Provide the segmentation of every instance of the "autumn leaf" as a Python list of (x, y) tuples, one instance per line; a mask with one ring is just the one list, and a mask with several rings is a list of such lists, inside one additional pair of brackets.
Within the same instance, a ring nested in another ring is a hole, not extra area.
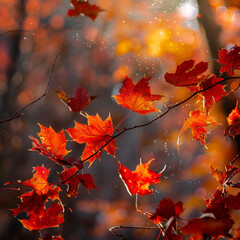
[(188, 222), (189, 223), (180, 229), (184, 233), (182, 234), (187, 234), (194, 238), (192, 239), (198, 240), (203, 239), (205, 235), (206, 236), (210, 236), (215, 238), (218, 239), (218, 237), (223, 236), (230, 237), (231, 239), (231, 235), (229, 234), (229, 230), (230, 230), (233, 224), (233, 220), (232, 219), (218, 220), (212, 217), (208, 216), (205, 217), (192, 219)]
[[(111, 155), (115, 156), (115, 149), (117, 148), (114, 138), (111, 142), (112, 136), (114, 131), (110, 114), (109, 114), (108, 118), (104, 121), (100, 118), (98, 114), (95, 116), (87, 115), (88, 121), (88, 125), (82, 124), (75, 122), (75, 128), (70, 128), (66, 130), (73, 140), (79, 144), (86, 143), (86, 146), (83, 152), (82, 157), (82, 161), (89, 160), (91, 165), (96, 158), (100, 159), (103, 150), (105, 150)], [(97, 153), (96, 152), (108, 142), (109, 142), (102, 150)], [(95, 153), (97, 154), (90, 158), (88, 158)]]
[(135, 172), (130, 170), (124, 166), (119, 162), (120, 166), (119, 173), (120, 177), (123, 181), (130, 195), (133, 195), (137, 193), (141, 196), (149, 194), (152, 194), (153, 190), (149, 189), (149, 185), (154, 184), (160, 182), (160, 179), (161, 173), (157, 173), (150, 170), (149, 171), (149, 167), (150, 163), (155, 159), (151, 159), (148, 163), (142, 164), (137, 165)]
[(216, 125), (220, 123), (216, 122), (214, 118), (204, 112), (201, 112), (199, 109), (189, 113), (190, 118), (186, 118), (183, 126), (178, 137), (177, 144), (177, 148), (179, 145), (179, 143), (181, 135), (189, 128), (193, 129), (192, 130), (192, 134), (193, 138), (200, 142), (207, 148), (206, 144), (205, 139), (207, 136), (208, 131), (204, 128), (210, 125)]
[(40, 128), (41, 128), (40, 133), (38, 133), (41, 142), (37, 139), (30, 136), (30, 139), (32, 139), (32, 146), (34, 146), (30, 150), (34, 151), (38, 151), (41, 154), (49, 158), (58, 164), (63, 165), (77, 166), (79, 169), (83, 167), (83, 163), (79, 160), (72, 158), (74, 157), (69, 157), (66, 159), (63, 158), (71, 151), (66, 150), (66, 143), (65, 134), (63, 130), (61, 132), (57, 133), (53, 130), (51, 126), (48, 128), (43, 126), (39, 124)]
[(237, 174), (240, 172), (240, 169), (231, 165), (229, 165), (225, 167), (226, 169), (227, 170), (223, 172), (217, 169), (213, 169), (211, 166), (211, 170), (212, 174), (217, 180), (221, 185), (228, 186), (233, 186), (232, 182), (231, 184), (231, 179)]
[(151, 76), (147, 78), (144, 76), (135, 86), (135, 84), (132, 79), (126, 76), (123, 82), (123, 84), (120, 90), (119, 89), (120, 94), (118, 95), (113, 95), (118, 104), (122, 106), (140, 114), (147, 114), (151, 112), (155, 112), (159, 110), (152, 106), (152, 102), (156, 100), (159, 100), (164, 96), (160, 95), (152, 95), (151, 92), (148, 81), (151, 79)]
[(68, 184), (67, 196), (70, 197), (75, 196), (73, 197), (77, 197), (77, 190), (79, 186), (80, 183), (82, 183), (85, 188), (89, 191), (91, 189), (97, 189), (97, 187), (96, 187), (93, 179), (91, 174), (84, 174), (74, 175), (77, 173), (78, 169), (79, 168), (73, 167), (69, 169), (68, 169), (64, 167), (64, 171), (59, 174), (62, 183), (63, 182), (65, 183), (63, 184)]
[(187, 60), (189, 61), (184, 61), (184, 62), (177, 66), (175, 73), (165, 73), (164, 78), (165, 76), (165, 81), (176, 86), (182, 87), (193, 86), (199, 84), (204, 78), (205, 77), (201, 75), (208, 69), (208, 63), (206, 62), (201, 62), (197, 64), (194, 66), (195, 61), (193, 60)]
[[(223, 80), (222, 78), (218, 78), (214, 76), (212, 76), (205, 78), (205, 79), (200, 85), (200, 90), (208, 89), (206, 90), (201, 92), (199, 96), (199, 100), (202, 100), (205, 108), (207, 112), (212, 108), (213, 104), (216, 103), (222, 99), (222, 97), (226, 96), (230, 93), (228, 92), (226, 92), (224, 88), (225, 88), (226, 85), (223, 85), (217, 84)], [(214, 86), (216, 84), (218, 85)]]
[(159, 205), (158, 205), (154, 214), (149, 214), (149, 218), (157, 224), (159, 224), (163, 221), (168, 220), (172, 217), (177, 218), (183, 211), (183, 203), (179, 201), (180, 202), (175, 203), (170, 199), (163, 198), (160, 202), (159, 200)]
[(59, 91), (61, 92), (56, 91), (58, 98), (64, 102), (69, 108), (72, 112), (79, 112), (85, 108), (90, 102), (96, 98), (96, 96), (89, 96), (88, 91), (80, 86), (75, 90), (75, 95), (71, 98), (68, 97), (64, 91)]
[(218, 62), (223, 66), (220, 70), (221, 73), (226, 72), (230, 75), (233, 75), (234, 73), (234, 69), (240, 69), (240, 46), (236, 45), (229, 50), (223, 49), (219, 52), (219, 57)]
[(58, 227), (59, 225), (60, 224), (64, 222), (63, 213), (63, 207), (59, 203), (53, 202), (51, 206), (46, 210), (44, 209), (46, 208), (42, 208), (40, 212), (37, 213), (33, 212), (29, 215), (29, 219), (18, 220), (23, 224), (23, 225), (25, 228), (31, 231), (34, 230), (40, 230), (46, 228)]
[(229, 125), (225, 130), (224, 136), (231, 136), (235, 137), (235, 135), (239, 135), (240, 133), (240, 114), (238, 108), (238, 100), (236, 103), (236, 107), (232, 110), (227, 119), (228, 125)]
[(75, 0), (71, 0), (71, 2), (74, 7), (74, 9), (69, 9), (67, 15), (71, 17), (76, 17), (82, 14), (90, 18), (94, 21), (96, 18), (99, 12), (103, 11), (103, 9), (102, 9), (96, 5), (89, 4), (88, 1)]
[(48, 157), (54, 161), (59, 164), (63, 164), (65, 163), (63, 159), (63, 157), (67, 155), (70, 151), (66, 150), (66, 143), (65, 134), (63, 130), (58, 133), (57, 134), (51, 126), (49, 128), (42, 126), (44, 125), (39, 124), (40, 128), (40, 132), (38, 134), (40, 138), (41, 143), (36, 139), (32, 137), (30, 137), (33, 141), (32, 146), (33, 146), (31, 150), (33, 151), (37, 151), (41, 154)]
[(28, 215), (33, 213), (37, 213), (41, 211), (45, 204), (49, 199), (53, 201), (56, 200), (61, 201), (59, 197), (59, 193), (61, 190), (59, 187), (51, 184), (47, 181), (49, 173), (49, 170), (47, 169), (42, 165), (42, 167), (34, 167), (33, 170), (35, 172), (32, 178), (23, 182), (19, 181), (16, 183), (31, 187), (34, 190), (23, 194), (19, 197), (21, 201), (21, 202), (16, 209), (12, 209), (12, 213), (15, 217), (16, 216), (21, 212), (26, 211)]

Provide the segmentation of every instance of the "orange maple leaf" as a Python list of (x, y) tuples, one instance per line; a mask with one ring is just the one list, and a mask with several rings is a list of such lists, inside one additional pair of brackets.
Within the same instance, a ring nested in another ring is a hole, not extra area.
[(152, 194), (153, 190), (149, 189), (148, 190), (149, 185), (154, 184), (160, 182), (160, 179), (161, 173), (157, 173), (150, 170), (149, 171), (149, 167), (150, 163), (155, 159), (151, 159), (148, 163), (142, 164), (137, 165), (135, 172), (130, 170), (124, 166), (119, 162), (120, 166), (120, 167), (119, 171), (120, 177), (123, 181), (130, 195), (133, 195), (137, 193), (141, 196), (149, 194)]
[(235, 137), (235, 135), (239, 135), (240, 133), (240, 116), (238, 108), (238, 100), (236, 103), (236, 107), (232, 110), (227, 119), (227, 121), (229, 125), (225, 130), (225, 136), (231, 136)]
[(59, 164), (67, 164), (67, 161), (63, 161), (63, 157), (67, 155), (70, 151), (66, 150), (66, 143), (65, 134), (63, 130), (57, 134), (51, 126), (49, 128), (42, 126), (44, 125), (39, 124), (40, 128), (40, 132), (38, 134), (40, 138), (41, 142), (40, 142), (36, 139), (32, 137), (30, 137), (33, 141), (32, 145), (33, 145), (32, 149), (30, 150), (40, 152), (41, 154), (46, 156), (50, 158), (54, 161)]
[(147, 114), (151, 112), (161, 111), (152, 106), (152, 102), (155, 100), (159, 100), (164, 96), (160, 95), (152, 95), (151, 92), (148, 81), (151, 79), (151, 76), (147, 78), (143, 77), (135, 86), (135, 84), (132, 79), (126, 76), (123, 82), (123, 85), (119, 91), (121, 95), (113, 95), (113, 96), (116, 100), (118, 104), (122, 106), (140, 114)]
[[(82, 157), (82, 161), (86, 161), (87, 158), (90, 162), (90, 166), (96, 158), (100, 159), (103, 150), (105, 150), (111, 155), (115, 156), (115, 150), (117, 147), (114, 139), (111, 141), (112, 135), (114, 131), (110, 114), (109, 114), (108, 118), (104, 121), (100, 118), (98, 114), (95, 116), (87, 115), (88, 121), (88, 125), (82, 124), (75, 122), (75, 128), (70, 128), (66, 130), (73, 140), (79, 144), (86, 143), (86, 146), (83, 152)], [(99, 149), (109, 141), (111, 142), (101, 149), (98, 153), (96, 153)], [(93, 157), (89, 158), (92, 154), (96, 154)]]
[(192, 130), (192, 134), (193, 138), (200, 142), (207, 148), (205, 140), (206, 137), (208, 132), (204, 127), (211, 125), (216, 125), (221, 123), (216, 122), (214, 118), (204, 112), (202, 112), (198, 109), (199, 110), (191, 111), (189, 115), (190, 117), (191, 118), (186, 118), (183, 126), (178, 137), (177, 143), (177, 147), (179, 147), (179, 143), (181, 135), (189, 128), (193, 129)]

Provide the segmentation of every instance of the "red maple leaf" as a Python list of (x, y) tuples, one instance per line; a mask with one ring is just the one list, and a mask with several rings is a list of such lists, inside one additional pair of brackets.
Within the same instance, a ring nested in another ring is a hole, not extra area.
[(57, 186), (50, 184), (47, 180), (49, 174), (49, 170), (48, 170), (43, 166), (41, 167), (37, 167), (33, 168), (35, 172), (32, 178), (23, 182), (19, 181), (16, 183), (25, 185), (30, 187), (34, 190), (23, 194), (19, 197), (21, 201), (21, 202), (16, 209), (12, 209), (12, 213), (15, 217), (16, 216), (21, 212), (25, 211), (28, 215), (33, 213), (37, 213), (41, 211), (47, 201), (50, 199), (53, 201), (56, 200), (61, 201), (59, 197), (59, 191), (61, 191), (61, 189)]
[(97, 189), (97, 187), (96, 187), (93, 179), (91, 174), (83, 174), (75, 175), (76, 173), (79, 169), (75, 167), (69, 168), (71, 169), (64, 168), (64, 171), (59, 174), (61, 181), (65, 183), (63, 184), (68, 184), (67, 196), (70, 197), (75, 196), (73, 197), (77, 197), (77, 190), (79, 186), (80, 183), (82, 183), (84, 187), (88, 190), (93, 189)]
[(207, 148), (206, 144), (205, 139), (207, 136), (208, 131), (204, 128), (207, 126), (212, 125), (216, 125), (220, 123), (216, 122), (214, 118), (198, 109), (192, 112), (191, 110), (190, 115), (189, 113), (190, 118), (186, 118), (183, 126), (178, 137), (177, 144), (177, 148), (179, 145), (179, 141), (182, 134), (189, 128), (193, 129), (192, 130), (192, 134), (193, 138), (200, 142)]
[(150, 170), (149, 171), (149, 167), (150, 163), (155, 159), (151, 159), (148, 163), (142, 164), (137, 165), (135, 172), (130, 170), (124, 166), (119, 162), (120, 166), (119, 172), (120, 176), (120, 177), (123, 181), (130, 195), (133, 195), (137, 193), (141, 196), (149, 194), (152, 194), (153, 190), (149, 189), (149, 185), (154, 184), (160, 182), (160, 179), (161, 173), (157, 173)]
[(75, 0), (71, 0), (71, 2), (74, 7), (74, 9), (69, 9), (67, 15), (71, 17), (76, 17), (80, 15), (81, 14), (85, 15), (85, 16), (89, 17), (94, 21), (96, 18), (99, 12), (103, 11), (103, 9), (102, 9), (96, 5), (92, 5), (88, 3), (88, 1)]
[(227, 121), (229, 125), (225, 130), (225, 131), (224, 135), (227, 136), (231, 136), (235, 137), (235, 135), (239, 135), (240, 133), (240, 114), (238, 108), (238, 100), (236, 103), (236, 107), (232, 110), (227, 119)]
[(79, 168), (83, 168), (83, 166), (82, 162), (71, 157), (67, 158), (69, 159), (64, 159), (64, 158), (70, 151), (66, 150), (66, 143), (65, 134), (63, 130), (58, 133), (57, 134), (51, 126), (48, 128), (43, 126), (39, 124), (40, 128), (40, 132), (38, 133), (41, 142), (37, 139), (30, 136), (30, 140), (31, 138), (33, 140), (32, 144), (33, 148), (29, 150), (36, 151), (37, 151), (41, 154), (49, 158), (58, 164), (63, 165), (77, 166)]
[(149, 218), (157, 224), (161, 223), (163, 221), (168, 220), (172, 217), (177, 218), (183, 211), (183, 203), (179, 201), (180, 202), (175, 203), (170, 199), (163, 198), (159, 203), (158, 207), (156, 209), (155, 213), (149, 215)]
[[(95, 116), (87, 115), (88, 121), (88, 125), (82, 124), (75, 122), (75, 126), (74, 128), (70, 128), (66, 130), (75, 142), (80, 143), (78, 144), (86, 143), (86, 146), (83, 152), (82, 157), (82, 161), (86, 160), (87, 158), (91, 165), (92, 164), (96, 158), (100, 159), (103, 150), (105, 150), (110, 154), (114, 156), (115, 156), (115, 150), (117, 147), (114, 139), (111, 141), (113, 132), (115, 132), (114, 131), (110, 114), (108, 118), (104, 121), (100, 118), (98, 114)], [(112, 142), (108, 144), (100, 151), (96, 154), (95, 153), (105, 144), (110, 141)], [(95, 155), (89, 159), (88, 158), (93, 155), (94, 153)]]
[[(226, 96), (230, 93), (228, 92), (226, 92), (224, 88), (225, 88), (226, 85), (221, 85), (217, 84), (223, 80), (222, 78), (218, 78), (214, 76), (209, 76), (211, 77), (208, 77), (201, 83), (200, 88), (201, 90), (208, 89), (200, 93), (200, 97), (199, 99), (203, 101), (206, 111), (208, 112), (209, 110), (213, 105), (215, 103), (216, 103), (223, 98), (222, 97)], [(217, 85), (213, 87), (211, 86), (215, 85), (216, 83)], [(202, 95), (202, 99), (201, 97)]]
[(96, 96), (89, 96), (88, 91), (80, 86), (75, 90), (75, 94), (72, 98), (68, 98), (68, 97), (64, 91), (59, 91), (61, 92), (56, 91), (58, 98), (64, 102), (69, 108), (72, 112), (79, 112), (85, 108), (90, 102), (96, 98)]
[(135, 84), (132, 79), (126, 76), (123, 82), (123, 84), (120, 90), (119, 89), (120, 94), (118, 95), (113, 95), (113, 96), (116, 100), (118, 104), (122, 106), (140, 114), (147, 114), (151, 112), (152, 112), (160, 111), (151, 105), (154, 100), (159, 100), (164, 96), (160, 95), (152, 95), (151, 92), (148, 81), (151, 79), (151, 76), (147, 78), (143, 77), (135, 86)]
[(43, 208), (37, 213), (33, 212), (29, 215), (29, 219), (18, 220), (23, 224), (23, 225), (25, 228), (31, 231), (34, 230), (40, 230), (46, 228), (58, 227), (59, 225), (60, 224), (64, 222), (63, 213), (63, 207), (59, 203), (53, 202), (51, 206), (47, 209)]
[(221, 236), (231, 237), (232, 236), (228, 233), (232, 227), (233, 223), (234, 223), (232, 219), (230, 219), (218, 220), (212, 217), (208, 216), (205, 217), (192, 219), (188, 223), (188, 224), (181, 228), (181, 230), (184, 234), (188, 234), (195, 240), (199, 240), (204, 238), (204, 236), (211, 236), (217, 239)]
[(201, 91), (198, 95), (198, 100), (202, 101), (203, 102), (203, 106), (206, 110), (206, 112), (210, 112), (209, 111), (212, 107), (214, 103), (216, 103), (222, 99), (222, 97), (226, 96), (230, 93), (228, 92), (226, 92), (224, 88), (227, 85), (217, 84), (223, 80), (222, 78), (219, 78), (214, 75), (210, 75), (212, 76), (205, 76), (202, 82), (197, 86), (188, 87), (189, 90), (194, 92)]
[(232, 165), (228, 165), (227, 167), (226, 165), (226, 171), (223, 172), (217, 169), (213, 169), (211, 166), (211, 170), (212, 174), (217, 180), (221, 185), (228, 186), (233, 186), (231, 180), (234, 176), (240, 172), (240, 169)]
[(233, 69), (240, 69), (240, 46), (234, 45), (229, 51), (225, 49), (222, 49), (219, 53), (219, 57), (218, 62), (223, 66), (220, 70), (221, 73), (226, 72), (230, 75), (233, 75), (234, 73)]
[(63, 240), (63, 239), (60, 235), (58, 236), (53, 236), (50, 234), (46, 234), (44, 238), (42, 239), (38, 239), (41, 240)]
[(204, 78), (205, 77), (201, 75), (208, 69), (208, 63), (206, 62), (201, 62), (197, 64), (194, 66), (195, 61), (193, 60), (187, 60), (189, 61), (184, 61), (184, 62), (177, 66), (175, 73), (165, 73), (164, 77), (165, 77), (166, 82), (167, 82), (176, 86), (182, 87), (193, 86), (199, 84)]

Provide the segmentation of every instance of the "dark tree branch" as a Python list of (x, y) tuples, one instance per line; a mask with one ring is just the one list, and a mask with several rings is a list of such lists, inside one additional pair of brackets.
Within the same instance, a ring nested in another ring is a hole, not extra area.
[(20, 118), (23, 114), (22, 112), (27, 108), (40, 100), (48, 94), (48, 92), (52, 76), (54, 68), (58, 55), (59, 54), (56, 54), (51, 67), (50, 73), (49, 73), (47, 85), (45, 90), (43, 94), (39, 97), (25, 106), (18, 110), (14, 113), (7, 119), (3, 120), (0, 121), (0, 125), (2, 123), (8, 122), (15, 119)]
[(159, 229), (159, 227), (150, 227), (134, 226), (115, 226), (109, 229), (110, 233), (111, 231), (115, 236), (119, 237), (123, 240), (127, 240), (122, 234), (118, 234), (116, 231), (116, 230), (121, 229), (133, 229), (146, 230)]
[[(122, 135), (122, 134), (126, 132), (134, 129), (143, 127), (147, 126), (161, 118), (168, 114), (168, 112), (177, 107), (185, 103), (194, 97), (198, 94), (208, 90), (218, 85), (220, 85), (224, 83), (228, 80), (235, 79), (239, 79), (240, 77), (240, 76), (234, 77), (232, 77), (228, 75), (225, 75), (222, 80), (208, 87), (201, 90), (195, 92), (191, 95), (182, 101), (173, 105), (169, 106), (165, 106), (167, 107), (167, 110), (163, 113), (159, 115), (159, 116), (148, 122), (143, 124), (133, 126), (133, 127), (126, 128), (114, 136), (113, 136), (100, 148), (94, 153), (90, 156), (83, 160), (81, 160), (82, 163), (86, 162), (98, 153), (103, 150), (104, 147), (106, 146), (115, 139)], [(65, 184), (65, 183), (70, 180), (73, 176), (77, 175), (80, 170), (80, 168), (77, 172), (64, 181), (59, 184)]]

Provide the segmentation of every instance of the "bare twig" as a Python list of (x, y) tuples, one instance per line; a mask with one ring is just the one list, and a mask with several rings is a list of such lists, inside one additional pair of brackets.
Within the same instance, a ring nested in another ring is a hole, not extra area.
[(0, 125), (2, 123), (8, 122), (15, 119), (20, 118), (23, 114), (22, 112), (27, 108), (40, 100), (47, 95), (49, 88), (53, 72), (54, 68), (58, 55), (59, 54), (56, 54), (53, 61), (50, 72), (48, 78), (48, 80), (46, 88), (43, 94), (39, 97), (25, 106), (18, 110), (14, 113), (7, 119), (3, 120), (0, 121)]
[[(240, 79), (240, 77), (232, 77), (226, 76), (220, 81), (208, 87), (195, 92), (191, 95), (182, 101), (173, 105), (169, 106), (166, 106), (167, 110), (152, 120), (146, 123), (123, 129), (123, 130), (114, 136), (108, 136), (111, 137), (106, 143), (95, 152), (91, 155), (85, 159), (80, 161), (83, 163), (89, 160), (90, 159), (102, 150), (106, 146), (115, 139), (122, 135), (124, 133), (131, 130), (138, 128), (144, 127), (149, 125), (163, 117), (169, 113), (172, 109), (176, 108), (181, 105), (185, 103), (200, 93), (208, 90), (218, 85), (220, 85), (226, 81), (232, 79)], [(64, 184), (74, 176), (81, 170), (79, 169), (75, 174), (71, 176), (67, 179), (64, 181), (60, 183), (63, 184)]]
[(116, 230), (121, 229), (136, 229), (143, 230), (147, 230), (160, 229), (157, 227), (150, 227), (134, 226), (115, 226), (109, 229), (110, 233), (111, 231), (115, 236), (119, 237), (123, 240), (127, 240), (122, 234), (118, 234), (116, 231)]
[(230, 165), (233, 165), (235, 162), (240, 156), (240, 151), (231, 162)]

